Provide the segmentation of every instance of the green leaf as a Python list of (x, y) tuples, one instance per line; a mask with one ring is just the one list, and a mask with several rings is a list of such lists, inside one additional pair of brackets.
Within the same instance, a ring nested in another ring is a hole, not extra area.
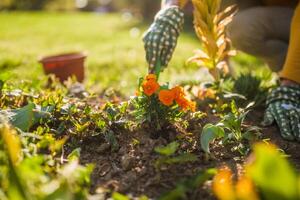
[(45, 118), (51, 116), (50, 111), (51, 113), (54, 108), (55, 107), (51, 106), (41, 108), (40, 106), (37, 106), (33, 103), (29, 103), (29, 104), (21, 108), (12, 110), (6, 110), (1, 112), (0, 114), (2, 114), (5, 116), (7, 116), (10, 122), (13, 126), (18, 128), (23, 131), (29, 131), (30, 128), (37, 123), (38, 123), (41, 118)]
[(32, 125), (33, 125), (36, 120), (34, 118), (34, 114), (33, 109), (35, 108), (35, 104), (33, 103), (29, 103), (28, 105), (19, 109), (13, 110), (12, 111), (13, 115), (11, 116), (10, 121), (12, 124), (14, 126), (22, 130), (23, 131), (28, 131)]
[(252, 164), (248, 166), (247, 171), (248, 175), (252, 178), (262, 193), (264, 197), (263, 199), (270, 200), (279, 199), (284, 200), (288, 200), (299, 199), (298, 186), (298, 178), (295, 171), (289, 163), (287, 159), (273, 146), (262, 143), (254, 145), (254, 150), (255, 160)]
[(206, 153), (210, 153), (209, 146), (210, 143), (216, 139), (217, 139), (221, 138), (225, 136), (225, 132), (224, 129), (218, 126), (211, 124), (207, 124), (203, 129), (201, 136), (201, 147)]
[(117, 192), (114, 192), (112, 195), (112, 199), (115, 200), (130, 200), (130, 198)]
[(188, 153), (183, 153), (185, 154), (182, 154), (178, 156), (170, 158), (165, 159), (165, 163), (170, 164), (180, 163), (193, 162), (197, 160), (198, 159), (196, 155)]
[(167, 156), (173, 155), (177, 150), (179, 146), (179, 143), (175, 141), (171, 143), (164, 147), (157, 147), (153, 150), (156, 150), (154, 151), (162, 155)]
[(77, 148), (75, 149), (69, 154), (67, 158), (69, 159), (67, 160), (78, 160), (80, 156), (81, 148)]

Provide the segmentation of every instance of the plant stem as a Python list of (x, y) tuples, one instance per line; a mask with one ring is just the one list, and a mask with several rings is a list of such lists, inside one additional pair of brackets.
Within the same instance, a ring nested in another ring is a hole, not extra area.
[(157, 77), (157, 81), (159, 78), (159, 77), (161, 70), (161, 61), (162, 60), (158, 59), (155, 65), (154, 72)]

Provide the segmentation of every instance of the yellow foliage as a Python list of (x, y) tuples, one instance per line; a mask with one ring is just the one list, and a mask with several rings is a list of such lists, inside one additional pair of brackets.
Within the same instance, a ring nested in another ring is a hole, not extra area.
[[(194, 27), (197, 37), (202, 41), (203, 49), (201, 50), (197, 50), (196, 54), (187, 61), (190, 62), (194, 62), (200, 66), (208, 68), (216, 80), (218, 80), (221, 71), (225, 72), (226, 70), (217, 68), (220, 66), (228, 69), (227, 63), (226, 61), (228, 57), (234, 55), (234, 52), (230, 50), (230, 41), (226, 34), (226, 27), (232, 20), (237, 11), (236, 6), (231, 6), (227, 8), (223, 11), (220, 11), (221, 0), (192, 0), (194, 7)], [(219, 64), (222, 63), (222, 65)]]
[(4, 142), (5, 147), (9, 156), (9, 158), (12, 162), (14, 164), (18, 163), (19, 160), (20, 162), (21, 150), (21, 143), (19, 138), (17, 135), (16, 131), (9, 128), (10, 127), (6, 124), (2, 124), (4, 125), (0, 126), (0, 135)]

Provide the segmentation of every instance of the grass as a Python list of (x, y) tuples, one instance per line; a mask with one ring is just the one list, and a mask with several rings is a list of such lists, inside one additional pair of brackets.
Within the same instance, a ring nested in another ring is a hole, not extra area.
[[(42, 67), (38, 62), (38, 58), (42, 56), (66, 52), (83, 51), (88, 53), (86, 79), (85, 83), (91, 88), (96, 90), (111, 87), (133, 94), (135, 88), (139, 77), (144, 76), (147, 72), (147, 65), (144, 58), (144, 53), (142, 39), (142, 34), (149, 24), (143, 24), (135, 19), (126, 17), (121, 14), (70, 13), (56, 13), (38, 12), (34, 13), (18, 12), (12, 13), (4, 12), (0, 14), (0, 79), (9, 81), (32, 80), (38, 83), (45, 78)], [(169, 81), (173, 83), (184, 80), (197, 78), (197, 68), (184, 66), (186, 59), (193, 55), (193, 50), (199, 47), (199, 42), (193, 33), (185, 32), (180, 37), (176, 51), (169, 67), (162, 77), (163, 81)], [(239, 66), (264, 65), (255, 59), (243, 54), (237, 57), (234, 61)]]

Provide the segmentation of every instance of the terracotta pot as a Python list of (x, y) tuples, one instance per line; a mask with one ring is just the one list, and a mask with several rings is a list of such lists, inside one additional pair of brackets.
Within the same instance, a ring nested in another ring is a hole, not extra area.
[(74, 75), (80, 83), (84, 80), (84, 63), (86, 56), (84, 53), (78, 53), (73, 53), (65, 54), (50, 56), (42, 58), (39, 62), (43, 64), (43, 66), (45, 74), (53, 74), (62, 82), (68, 79), (68, 77), (72, 76)]

